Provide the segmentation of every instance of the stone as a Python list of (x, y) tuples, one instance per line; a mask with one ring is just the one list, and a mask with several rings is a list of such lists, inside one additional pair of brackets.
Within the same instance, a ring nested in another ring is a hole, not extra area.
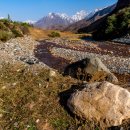
[(55, 71), (54, 70), (50, 70), (49, 75), (51, 77), (56, 77), (57, 75)]
[(38, 59), (34, 57), (29, 56), (31, 57), (25, 56), (24, 57), (20, 57), (20, 60), (30, 65), (37, 64), (39, 63)]
[(67, 67), (66, 67), (65, 71), (65, 75), (69, 75), (75, 78), (82, 79), (80, 80), (85, 80), (89, 82), (102, 81), (108, 81), (114, 83), (118, 83), (118, 80), (102, 62), (100, 59), (94, 56), (89, 56), (91, 57), (88, 57), (82, 60), (78, 61), (74, 63), (73, 63)]
[(101, 122), (103, 123), (108, 127), (121, 125), (123, 120), (126, 120), (130, 118), (130, 92), (127, 90), (111, 83), (105, 81), (103, 82), (98, 82), (90, 84), (86, 84), (82, 90), (78, 90), (74, 93), (71, 96), (68, 100), (67, 104), (71, 111), (78, 116), (84, 119), (88, 120), (93, 121), (93, 120), (100, 123)]

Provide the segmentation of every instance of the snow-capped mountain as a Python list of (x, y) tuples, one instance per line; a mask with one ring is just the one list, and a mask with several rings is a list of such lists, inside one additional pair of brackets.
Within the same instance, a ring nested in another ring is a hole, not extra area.
[(88, 14), (85, 19), (87, 20), (90, 19), (96, 15), (106, 15), (110, 13), (111, 11), (115, 9), (116, 5), (117, 4), (115, 4), (111, 6), (107, 6), (103, 8), (98, 8)]
[(65, 31), (80, 32), (81, 29), (86, 29), (86, 27), (90, 29), (91, 29), (90, 26), (91, 25), (100, 19), (106, 16), (112, 12), (116, 7), (116, 4), (109, 6), (99, 9), (96, 9), (88, 14), (85, 18), (77, 22), (70, 25), (63, 30)]
[(67, 16), (69, 15), (62, 13), (64, 14), (58, 13), (49, 13), (48, 16), (46, 16), (41, 19), (34, 24), (35, 27), (46, 29), (53, 29), (62, 30), (70, 28), (71, 31), (73, 27), (73, 30), (76, 30), (77, 26), (80, 28), (81, 27), (87, 26), (99, 19), (110, 13), (116, 6), (116, 4), (114, 4), (114, 5), (106, 7), (100, 9), (96, 9), (93, 11), (89, 13), (85, 12), (87, 11), (82, 10), (78, 12), (75, 15), (71, 16)]
[(49, 13), (48, 16), (46, 16), (41, 19), (34, 24), (35, 28), (36, 27), (47, 29), (60, 29), (60, 30), (65, 27), (80, 20), (85, 18), (87, 15), (88, 14), (84, 11), (79, 11), (81, 12), (77, 12), (75, 15), (71, 16), (71, 17), (64, 13)]
[(101, 10), (103, 9), (95, 9), (95, 10), (91, 12), (87, 15), (85, 19), (87, 20), (94, 16), (95, 14), (96, 13)]
[(76, 22), (85, 18), (88, 14), (86, 11), (82, 10), (81, 11), (76, 13), (76, 14), (72, 16), (72, 19)]

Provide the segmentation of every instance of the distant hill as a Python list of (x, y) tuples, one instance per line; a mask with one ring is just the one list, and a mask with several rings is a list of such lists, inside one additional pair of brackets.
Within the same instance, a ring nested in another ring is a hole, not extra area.
[(87, 13), (85, 11), (81, 11), (79, 12), (78, 12), (74, 15), (71, 17), (69, 17), (69, 16), (65, 14), (55, 13), (49, 13), (49, 15), (44, 17), (36, 22), (34, 25), (36, 27), (44, 29), (57, 30), (63, 30), (63, 28), (67, 27), (67, 26), (80, 20), (83, 19), (87, 16)]
[(66, 28), (65, 27), (65, 31), (79, 32), (80, 30), (85, 28), (86, 27), (90, 25), (96, 21), (102, 18), (114, 10), (116, 6), (116, 4), (114, 4), (114, 5), (106, 7), (102, 9), (98, 9), (97, 11), (97, 9), (93, 12), (92, 12), (84, 19), (72, 24)]

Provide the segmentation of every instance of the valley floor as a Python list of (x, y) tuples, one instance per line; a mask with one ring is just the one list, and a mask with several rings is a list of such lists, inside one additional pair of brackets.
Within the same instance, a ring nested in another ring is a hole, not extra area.
[[(79, 60), (81, 60), (88, 56), (95, 56), (99, 57), (102, 61), (111, 71), (111, 72), (116, 73), (120, 75), (124, 75), (127, 77), (129, 77), (130, 71), (130, 56), (129, 58), (130, 52), (130, 45), (126, 45), (112, 42), (99, 42), (81, 41), (75, 41), (67, 40), (60, 38), (55, 39), (42, 41), (40, 41), (40, 43), (36, 48), (34, 54), (35, 52), (35, 57), (37, 57), (41, 62), (45, 63), (49, 66), (59, 71), (64, 70), (66, 66), (73, 62), (75, 62)], [(130, 81), (126, 81), (129, 82), (130, 82)]]
[[(57, 130), (79, 130), (85, 124), (77, 119), (72, 118), (71, 114), (68, 114), (63, 104), (65, 104), (67, 96), (65, 95), (68, 89), (70, 89), (72, 85), (76, 85), (82, 83), (78, 80), (74, 79), (70, 77), (64, 77), (61, 75), (64, 71), (65, 67), (71, 63), (85, 58), (87, 56), (95, 56), (99, 57), (106, 66), (118, 77), (120, 85), (130, 90), (130, 45), (121, 44), (112, 42), (99, 42), (67, 38), (63, 37), (59, 38), (47, 38), (35, 37), (37, 41), (29, 36), (26, 36), (22, 38), (11, 39), (5, 43), (0, 43), (0, 53), (1, 57), (0, 66), (0, 71), (1, 75), (0, 80), (0, 100), (2, 101), (0, 105), (0, 130), (4, 129), (5, 130), (15, 130), (13, 129), (19, 130), (23, 129), (28, 130), (36, 130), (35, 126), (41, 130), (53, 130), (52, 126)], [(58, 75), (55, 77), (51, 78), (50, 74), (51, 75)], [(90, 124), (87, 123), (88, 129)], [(32, 127), (32, 129), (28, 128)]]

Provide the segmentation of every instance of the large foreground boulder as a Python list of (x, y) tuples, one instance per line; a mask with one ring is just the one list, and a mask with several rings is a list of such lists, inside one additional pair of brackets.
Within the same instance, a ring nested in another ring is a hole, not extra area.
[(75, 78), (76, 78), (90, 82), (93, 82), (98, 81), (96, 82), (104, 81), (108, 81), (113, 83), (117, 83), (118, 81), (118, 79), (114, 76), (115, 75), (111, 73), (109, 69), (107, 69), (107, 67), (103, 64), (99, 58), (95, 57), (87, 57), (87, 58), (80, 61), (74, 63), (68, 66), (65, 70), (65, 75), (69, 75)]
[(69, 99), (67, 104), (71, 111), (78, 116), (84, 119), (84, 118), (91, 121), (92, 120), (96, 121), (100, 123), (101, 122), (105, 124), (108, 127), (121, 125), (123, 120), (129, 119), (130, 117), (130, 93), (126, 89), (119, 87), (121, 86), (114, 85), (108, 82), (104, 81), (105, 82), (98, 82), (91, 84), (86, 84), (85, 88), (84, 89), (79, 91), (79, 89), (77, 92), (73, 93)]

